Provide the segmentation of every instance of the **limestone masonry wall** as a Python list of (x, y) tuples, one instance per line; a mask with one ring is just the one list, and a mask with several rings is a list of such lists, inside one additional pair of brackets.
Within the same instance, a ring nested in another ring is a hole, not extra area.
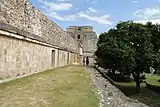
[(68, 48), (71, 50), (76, 50), (77, 52), (78, 46), (77, 41), (75, 40), (70, 36), (55, 23), (50, 20), (38, 10), (34, 8), (31, 4), (31, 3), (26, 0), (0, 0), (0, 21), (3, 22), (4, 22), (19, 28), (20, 29), (24, 30), (36, 35), (40, 36), (50, 42), (57, 46), (62, 47)]
[[(22, 76), (31, 75), (31, 74), (39, 72), (50, 69), (67, 65), (75, 63), (77, 63), (77, 60), (76, 60), (77, 54), (69, 52), (62, 50), (57, 49), (52, 47), (43, 45), (39, 43), (25, 38), (27, 40), (23, 40), (25, 39), (19, 35), (14, 35), (14, 34), (3, 31), (0, 30), (0, 81), (12, 78), (16, 78)], [(11, 37), (11, 34), (13, 37), (13, 34), (15, 38)], [(18, 40), (18, 36), (22, 38), (20, 38)]]
[(28, 74), (35, 72), (38, 72), (46, 69), (51, 68), (51, 60), (48, 59), (51, 59), (51, 52), (52, 48), (47, 47), (36, 44), (21, 40), (14, 39), (9, 37), (0, 35), (0, 72), (0, 78), (3, 79), (20, 76)]
[(93, 30), (93, 27), (89, 26), (69, 26), (69, 28), (67, 28), (67, 33), (74, 38), (81, 44), (82, 44), (83, 53), (82, 54), (83, 58), (86, 58), (88, 55), (89, 59), (90, 65), (93, 65), (95, 62), (94, 58), (94, 54), (97, 48), (97, 43), (98, 39), (96, 34)]
[(64, 66), (75, 63), (78, 63), (79, 52), (79, 48), (76, 40), (72, 37), (70, 36), (64, 31), (55, 23), (51, 21), (45, 16), (37, 10), (26, 0), (0, 0), (0, 83), (6, 81), (25, 76), (29, 75), (46, 70), (58, 67)]

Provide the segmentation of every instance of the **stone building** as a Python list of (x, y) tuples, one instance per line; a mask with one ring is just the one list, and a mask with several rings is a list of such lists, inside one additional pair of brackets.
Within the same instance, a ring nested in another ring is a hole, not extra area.
[[(76, 41), (79, 39), (72, 36), (58, 26), (57, 24), (50, 20), (38, 10), (34, 8), (29, 1), (25, 0), (0, 0), (0, 82), (6, 81), (25, 76), (33, 74), (42, 71), (58, 67), (65, 66), (71, 64), (76, 64), (81, 63), (82, 54), (82, 50), (85, 49), (84, 52), (92, 52), (91, 50), (87, 51), (88, 47), (82, 49), (82, 45), (79, 44), (82, 42)], [(88, 38), (87, 35), (96, 34), (93, 32), (91, 32), (92, 27), (90, 30), (88, 28), (88, 33), (83, 33), (82, 37), (80, 33), (80, 39), (85, 37)], [(83, 44), (92, 43), (86, 41), (86, 43), (83, 39)], [(90, 45), (85, 45), (88, 46)]]
[(66, 29), (68, 30), (66, 30), (68, 34), (78, 41), (79, 47), (82, 47), (83, 52), (82, 54), (83, 58), (86, 58), (88, 56), (90, 61), (90, 65), (93, 65), (95, 61), (94, 60), (94, 52), (96, 51), (97, 47), (97, 41), (98, 39), (96, 34), (93, 30), (93, 27), (89, 26), (68, 26), (70, 27)]

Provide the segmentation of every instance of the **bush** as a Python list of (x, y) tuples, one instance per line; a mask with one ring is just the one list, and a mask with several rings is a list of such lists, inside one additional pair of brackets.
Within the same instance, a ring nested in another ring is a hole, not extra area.
[(160, 80), (157, 81), (160, 82)]

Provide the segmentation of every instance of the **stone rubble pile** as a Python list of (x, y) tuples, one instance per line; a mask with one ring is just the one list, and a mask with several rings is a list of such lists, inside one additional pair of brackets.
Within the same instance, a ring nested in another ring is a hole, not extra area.
[(108, 81), (104, 78), (103, 78), (99, 72), (92, 68), (86, 68), (91, 74), (91, 79), (92, 77), (93, 84), (100, 100), (100, 107), (148, 107), (148, 106), (138, 101), (132, 99), (124, 95), (124, 93), (123, 93), (115, 86), (114, 86)]

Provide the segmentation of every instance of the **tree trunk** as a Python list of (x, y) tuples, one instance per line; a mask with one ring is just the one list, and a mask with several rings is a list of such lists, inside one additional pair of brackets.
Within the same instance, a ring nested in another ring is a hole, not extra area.
[(140, 93), (140, 73), (137, 73), (136, 80), (136, 92), (139, 93)]
[(114, 76), (115, 74), (115, 70), (113, 68), (112, 73)]
[(136, 92), (139, 93), (140, 93), (140, 83), (138, 79), (136, 82)]

